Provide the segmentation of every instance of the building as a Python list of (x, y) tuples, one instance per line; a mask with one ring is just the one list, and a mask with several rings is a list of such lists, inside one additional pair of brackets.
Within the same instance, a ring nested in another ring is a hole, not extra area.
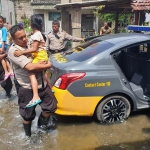
[(15, 23), (15, 16), (14, 1), (12, 0), (0, 0), (0, 14), (4, 17), (5, 21), (6, 23), (7, 21), (10, 25), (14, 25)]
[[(43, 17), (44, 23), (44, 28), (45, 33), (49, 33), (52, 29), (52, 21), (55, 19), (59, 20), (61, 24), (62, 26), (63, 24), (63, 30), (65, 30), (69, 33), (72, 34), (71, 15), (71, 10), (68, 9), (63, 12), (60, 10), (56, 10), (58, 9), (54, 8), (55, 5), (60, 4), (72, 2), (74, 1), (66, 0), (15, 0), (15, 4), (16, 18), (17, 22), (20, 22), (24, 20), (24, 18), (28, 17), (28, 18), (33, 14), (39, 14)], [(97, 33), (99, 29), (98, 18), (96, 18), (93, 14), (93, 9), (96, 7), (86, 7), (88, 8), (83, 8), (81, 14), (82, 14), (81, 33), (82, 33), (81, 36), (83, 35), (88, 36), (95, 34), (96, 31)], [(63, 16), (64, 13), (70, 14), (69, 15), (67, 22), (64, 21)], [(68, 24), (69, 22), (69, 26), (65, 26), (65, 24)], [(82, 1), (89, 1), (87, 0), (81, 0)], [(79, 0), (77, 0), (77, 1), (81, 1)]]

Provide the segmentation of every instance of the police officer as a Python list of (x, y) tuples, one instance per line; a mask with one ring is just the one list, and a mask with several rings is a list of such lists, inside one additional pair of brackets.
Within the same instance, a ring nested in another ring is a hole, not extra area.
[(53, 31), (48, 34), (46, 44), (47, 50), (48, 50), (52, 53), (50, 54), (58, 53), (64, 51), (65, 51), (65, 43), (64, 43), (66, 40), (76, 42), (84, 41), (84, 39), (80, 38), (74, 37), (70, 35), (64, 31), (61, 31), (59, 30), (60, 26), (60, 22), (58, 20), (54, 20), (52, 23), (52, 27)]

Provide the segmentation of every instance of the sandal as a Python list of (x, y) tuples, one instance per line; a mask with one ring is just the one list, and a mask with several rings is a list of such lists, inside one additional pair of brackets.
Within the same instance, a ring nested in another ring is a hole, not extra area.
[(10, 76), (14, 76), (14, 73), (12, 72), (10, 72)]
[(11, 75), (11, 73), (9, 73), (5, 75), (4, 80), (5, 82)]
[(31, 100), (26, 106), (26, 108), (29, 108), (34, 106), (42, 102), (42, 100), (40, 99), (38, 100)]

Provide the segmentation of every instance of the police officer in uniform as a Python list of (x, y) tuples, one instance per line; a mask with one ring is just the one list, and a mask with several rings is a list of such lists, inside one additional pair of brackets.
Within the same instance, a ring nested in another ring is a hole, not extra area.
[(82, 38), (80, 38), (74, 37), (70, 35), (64, 31), (61, 31), (59, 30), (60, 26), (60, 22), (58, 20), (54, 20), (52, 23), (52, 27), (53, 31), (48, 34), (46, 44), (47, 50), (49, 50), (51, 54), (59, 53), (60, 52), (65, 51), (65, 46), (64, 42), (67, 40), (68, 41), (78, 42), (83, 41), (85, 40)]

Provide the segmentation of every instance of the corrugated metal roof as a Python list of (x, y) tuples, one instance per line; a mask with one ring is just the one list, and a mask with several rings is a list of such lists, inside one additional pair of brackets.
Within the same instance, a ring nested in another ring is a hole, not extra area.
[(42, 5), (53, 4), (54, 5), (62, 3), (61, 2), (61, 0), (31, 0), (31, 4), (34, 5)]
[(134, 10), (150, 10), (150, 0), (132, 0), (131, 6), (133, 9)]

